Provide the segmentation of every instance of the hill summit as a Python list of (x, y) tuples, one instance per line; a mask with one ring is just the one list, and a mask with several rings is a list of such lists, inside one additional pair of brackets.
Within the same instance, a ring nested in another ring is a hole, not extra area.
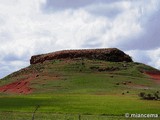
[(122, 51), (116, 48), (110, 48), (106, 49), (106, 48), (104, 49), (90, 49), (74, 50), (64, 50), (50, 53), (46, 54), (36, 55), (31, 57), (30, 62), (30, 64), (42, 63), (47, 60), (62, 59), (68, 59), (81, 58), (85, 58), (93, 60), (101, 60), (113, 62), (122, 62), (124, 61), (129, 62), (133, 62), (130, 56), (126, 54)]

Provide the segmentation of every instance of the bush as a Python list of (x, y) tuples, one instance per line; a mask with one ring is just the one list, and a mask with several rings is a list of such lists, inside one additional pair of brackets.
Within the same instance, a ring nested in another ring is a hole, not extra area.
[(152, 94), (151, 93), (147, 93), (147, 95), (145, 92), (141, 92), (137, 95), (142, 99), (147, 100), (160, 100), (160, 96), (159, 93), (156, 92)]
[(158, 93), (154, 93), (155, 98), (157, 101), (160, 97)]
[(139, 97), (143, 98), (145, 96), (145, 92), (140, 92)]
[(121, 85), (118, 83), (116, 83), (116, 85)]

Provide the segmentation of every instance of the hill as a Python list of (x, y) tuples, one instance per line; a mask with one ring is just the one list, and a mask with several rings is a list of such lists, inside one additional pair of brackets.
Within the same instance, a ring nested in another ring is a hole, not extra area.
[[(25, 68), (11, 74), (7, 76), (0, 81), (0, 102), (0, 109), (0, 113), (6, 111), (11, 111), (17, 115), (20, 116), (18, 112), (23, 113), (23, 112), (27, 113), (25, 118), (28, 119), (27, 117), (37, 104), (40, 107), (37, 114), (40, 116), (48, 116), (49, 112), (51, 112), (59, 116), (66, 114), (73, 114), (72, 117), (74, 117), (78, 114), (82, 115), (85, 120), (86, 115), (92, 115), (86, 119), (104, 119), (102, 117), (106, 117), (111, 116), (110, 120), (111, 119), (117, 116), (125, 120), (124, 115), (126, 113), (156, 113), (160, 114), (160, 106), (159, 101), (149, 101), (141, 100), (138, 96), (139, 92), (144, 92), (148, 94), (160, 91), (160, 72), (156, 69), (141, 63), (137, 63), (132, 60), (130, 56), (126, 54), (122, 51), (115, 48), (111, 48), (109, 49), (102, 49), (80, 50), (67, 50), (61, 51), (40, 55), (32, 56), (30, 61), (31, 65)], [(101, 118), (96, 118), (99, 114)], [(5, 117), (2, 115), (0, 114), (0, 117)], [(53, 114), (51, 115), (54, 119)], [(39, 117), (40, 120), (42, 117)]]

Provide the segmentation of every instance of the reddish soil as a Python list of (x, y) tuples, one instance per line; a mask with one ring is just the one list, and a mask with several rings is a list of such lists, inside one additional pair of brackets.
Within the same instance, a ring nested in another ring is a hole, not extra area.
[(35, 77), (36, 76), (32, 76), (30, 77), (29, 77), (25, 79), (11, 83), (0, 87), (0, 92), (13, 93), (23, 94), (27, 94), (31, 93), (33, 89), (29, 87), (30, 83), (30, 81), (34, 79)]
[(160, 72), (145, 72), (145, 74), (149, 75), (151, 78), (155, 80), (159, 83), (160, 83)]

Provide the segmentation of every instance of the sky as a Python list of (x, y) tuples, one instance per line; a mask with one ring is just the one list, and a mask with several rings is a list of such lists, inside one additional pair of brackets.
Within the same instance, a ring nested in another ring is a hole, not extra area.
[(126, 53), (132, 56), (133, 60), (137, 62), (141, 62), (154, 67), (160, 69), (160, 0), (0, 0), (0, 79), (7, 75), (22, 68), (29, 66), (29, 61), (31, 56), (37, 54), (47, 53), (59, 50), (68, 49), (75, 49), (98, 48), (118, 48), (122, 50)]

